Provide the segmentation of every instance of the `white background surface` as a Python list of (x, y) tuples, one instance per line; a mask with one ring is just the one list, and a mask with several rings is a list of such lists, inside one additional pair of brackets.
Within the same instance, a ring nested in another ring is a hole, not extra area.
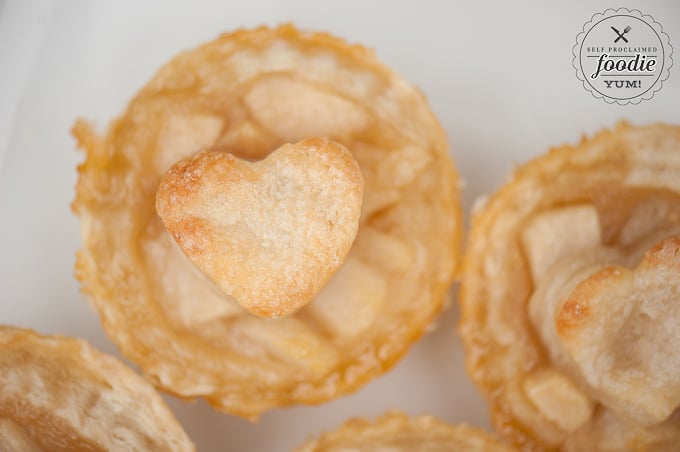
[[(449, 135), (453, 155), (466, 184), (463, 201), (466, 213), (475, 198), (500, 186), (512, 167), (560, 143), (577, 141), (583, 133), (592, 133), (625, 118), (640, 124), (658, 121), (680, 124), (680, 3), (676, 1), (565, 2), (561, 5), (528, 2), (376, 1), (164, 1), (8, 0), (0, 4), (0, 323), (28, 326), (44, 333), (61, 333), (85, 338), (104, 351), (118, 353), (100, 328), (98, 317), (86, 304), (72, 275), (74, 254), (80, 243), (78, 220), (70, 212), (77, 163), (82, 159), (68, 131), (78, 115), (92, 120), (103, 129), (162, 63), (178, 52), (236, 28), (291, 21), (304, 29), (324, 30), (376, 49), (379, 57), (423, 90)], [(258, 425), (213, 411), (203, 402), (189, 404), (165, 397), (201, 451), (288, 451), (309, 436), (333, 428), (351, 416), (375, 416), (393, 407), (415, 414), (429, 412), (449, 421), (489, 427), (486, 407), (464, 372), (461, 344), (454, 331), (458, 316), (456, 305), (440, 318), (437, 330), (420, 341), (394, 370), (350, 396), (322, 406), (280, 410), (264, 415)], [(639, 8), (662, 24), (676, 51), (670, 77), (651, 101), (625, 106), (609, 105), (585, 92), (570, 63), (576, 35), (594, 13), (620, 6)]]

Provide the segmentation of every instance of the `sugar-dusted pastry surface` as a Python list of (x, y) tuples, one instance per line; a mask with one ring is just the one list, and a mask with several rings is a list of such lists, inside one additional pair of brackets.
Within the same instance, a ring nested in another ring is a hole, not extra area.
[(376, 420), (360, 419), (352, 419), (333, 431), (325, 433), (301, 446), (294, 452), (410, 452), (414, 451), (427, 452), (449, 452), (454, 451), (481, 452), (509, 451), (516, 450), (502, 443), (485, 431), (465, 425), (455, 425), (447, 424), (429, 415), (413, 417), (397, 412), (389, 412)]
[(663, 125), (636, 127), (623, 122), (610, 131), (604, 131), (573, 146), (562, 146), (520, 168), (511, 180), (475, 216), (466, 256), (461, 294), (462, 316), (460, 328), (465, 344), (468, 371), (490, 400), (495, 428), (508, 439), (524, 447), (563, 450), (676, 450), (680, 440), (680, 385), (680, 363), (672, 345), (680, 336), (680, 312), (677, 308), (680, 279), (680, 128)]
[(284, 145), (260, 161), (254, 162), (239, 159), (230, 153), (204, 151), (175, 163), (162, 179), (156, 194), (156, 210), (164, 224), (186, 256), (227, 294), (249, 311), (264, 318), (275, 318), (293, 313), (309, 302), (327, 282), (344, 261), (356, 237), (362, 205), (363, 181), (359, 166), (348, 149), (336, 142), (321, 138), (309, 138), (296, 143)]
[(81, 340), (58, 336), (41, 336), (29, 330), (0, 326), (0, 436), (0, 449), (19, 452), (32, 451), (133, 451), (159, 450), (192, 451), (194, 446), (163, 401), (148, 382), (114, 358), (99, 352)]
[[(80, 169), (74, 209), (81, 219), (84, 245), (77, 258), (76, 273), (100, 314), (105, 329), (126, 356), (133, 360), (158, 387), (182, 397), (204, 397), (219, 409), (252, 418), (273, 407), (302, 403), (319, 403), (354, 390), (395, 363), (439, 311), (456, 266), (461, 226), (457, 176), (450, 160), (445, 135), (419, 91), (376, 60), (372, 52), (320, 33), (302, 33), (289, 26), (232, 33), (172, 59), (133, 99), (124, 115), (101, 138), (82, 120), (73, 130), (87, 157)], [(243, 159), (260, 160), (281, 145), (310, 137), (327, 137), (347, 147), (360, 167), (364, 182), (363, 202), (356, 239), (344, 262), (311, 302), (294, 314), (275, 320), (260, 319), (248, 313), (190, 262), (175, 243), (154, 210), (155, 192), (164, 173), (177, 161), (203, 150), (227, 151)]]

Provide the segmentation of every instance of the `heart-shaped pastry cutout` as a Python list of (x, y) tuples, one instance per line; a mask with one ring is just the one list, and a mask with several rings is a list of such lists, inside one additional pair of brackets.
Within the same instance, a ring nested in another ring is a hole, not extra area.
[(282, 146), (262, 161), (251, 163), (224, 152), (202, 152), (174, 164), (164, 176), (157, 191), (156, 208), (166, 228), (190, 260), (216, 283), (222, 291), (234, 297), (245, 308), (261, 317), (278, 317), (294, 312), (312, 299), (341, 265), (349, 251), (358, 231), (363, 191), (363, 180), (358, 163), (342, 144), (320, 138), (311, 138)]
[(663, 240), (651, 248), (635, 270), (617, 266), (608, 266), (596, 271), (576, 285), (557, 311), (555, 319), (558, 335), (565, 350), (579, 369), (583, 377), (600, 400), (620, 415), (644, 424), (655, 424), (666, 420), (680, 404), (680, 357), (675, 348), (680, 338), (680, 235)]

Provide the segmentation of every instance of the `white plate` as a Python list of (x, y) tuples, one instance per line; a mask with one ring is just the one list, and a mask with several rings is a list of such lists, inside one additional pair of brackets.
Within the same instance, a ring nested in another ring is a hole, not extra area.
[[(674, 66), (670, 78), (651, 101), (625, 106), (610, 105), (592, 97), (575, 77), (571, 52), (578, 32), (593, 14), (620, 3), (584, 2), (550, 6), (544, 2), (440, 2), (357, 1), (331, 2), (293, 1), (235, 1), (229, 2), (8, 0), (0, 9), (0, 322), (30, 327), (45, 333), (61, 333), (85, 338), (104, 351), (118, 353), (100, 328), (98, 317), (87, 305), (72, 275), (74, 254), (80, 243), (79, 226), (69, 207), (76, 178), (75, 168), (81, 158), (68, 131), (75, 118), (83, 115), (103, 128), (162, 64), (174, 54), (235, 28), (292, 21), (302, 28), (324, 30), (376, 49), (380, 58), (422, 88), (447, 131), (457, 165), (466, 182), (464, 204), (467, 212), (473, 200), (501, 185), (512, 167), (558, 144), (577, 141), (583, 133), (591, 133), (625, 118), (639, 124), (657, 121), (680, 123), (680, 75)], [(255, 424), (211, 410), (204, 402), (189, 404), (165, 397), (201, 451), (285, 451), (353, 416), (376, 416), (393, 407), (413, 414), (432, 413), (447, 421), (489, 426), (486, 406), (465, 374), (461, 344), (455, 333), (458, 309), (454, 306), (439, 319), (438, 329), (421, 340), (396, 368), (355, 394), (318, 407), (302, 407), (272, 411)], [(642, 1), (624, 6), (640, 8), (660, 22), (680, 50), (680, 2)]]

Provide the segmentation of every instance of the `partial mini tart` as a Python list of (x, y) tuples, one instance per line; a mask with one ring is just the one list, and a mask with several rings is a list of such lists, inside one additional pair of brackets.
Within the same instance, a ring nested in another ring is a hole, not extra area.
[(378, 451), (405, 452), (419, 451), (424, 452), (448, 452), (455, 451), (478, 452), (509, 452), (516, 449), (505, 445), (483, 430), (463, 425), (453, 425), (445, 423), (432, 416), (426, 415), (414, 417), (398, 412), (389, 412), (374, 421), (360, 418), (349, 420), (334, 431), (325, 433), (295, 450), (295, 452), (374, 452)]
[[(355, 390), (394, 365), (440, 311), (457, 265), (461, 225), (458, 181), (444, 133), (420, 91), (376, 59), (373, 52), (322, 33), (303, 33), (290, 26), (233, 32), (174, 58), (137, 94), (122, 117), (113, 122), (103, 138), (81, 120), (72, 129), (87, 158), (80, 168), (73, 209), (81, 219), (84, 245), (77, 258), (76, 274), (99, 313), (107, 334), (158, 388), (185, 398), (203, 397), (217, 409), (253, 419), (273, 407), (324, 402)], [(324, 216), (340, 212), (328, 205), (315, 205), (309, 200), (333, 198), (325, 192), (323, 179), (310, 174), (313, 196), (306, 196), (302, 207), (288, 198), (277, 204), (272, 200), (281, 193), (294, 193), (305, 180), (298, 164), (284, 169), (293, 151), (297, 148), (333, 147), (359, 164), (361, 180), (353, 184), (352, 162), (335, 200), (350, 201), (335, 245), (323, 244), (323, 253), (303, 244), (291, 251), (281, 244), (297, 247), (300, 240), (286, 241), (293, 216), (282, 227), (276, 212), (285, 206), (305, 212), (321, 228), (307, 235), (319, 240)], [(253, 191), (229, 188), (235, 169), (254, 184), (269, 177), (265, 190), (270, 200), (237, 203), (240, 210), (271, 206), (239, 216), (208, 199), (216, 181), (233, 194)], [(257, 258), (267, 262), (263, 249), (282, 250), (258, 274), (251, 259), (241, 270), (233, 268), (238, 259), (215, 261), (229, 246), (247, 255), (247, 237), (257, 246)], [(274, 226), (270, 234), (253, 226), (259, 214)], [(278, 186), (267, 170), (295, 178)], [(321, 259), (318, 266), (307, 265), (299, 253)], [(185, 184), (199, 177), (206, 189)], [(213, 160), (206, 151), (226, 154)], [(276, 301), (277, 294), (288, 300), (284, 306)], [(271, 273), (279, 265), (288, 273)], [(232, 233), (247, 234), (235, 241)], [(264, 293), (275, 301), (257, 298)], [(301, 263), (292, 271), (285, 266)], [(265, 283), (253, 288), (252, 281)]]
[(677, 450), (680, 438), (680, 356), (673, 346), (680, 338), (680, 128), (661, 124), (639, 127), (620, 122), (612, 131), (604, 131), (573, 146), (562, 146), (516, 170), (510, 182), (476, 210), (465, 258), (461, 293), (462, 315), (460, 330), (464, 340), (468, 373), (489, 398), (495, 429), (507, 439), (526, 448), (573, 451), (594, 450)]
[(4, 451), (51, 451), (194, 451), (194, 446), (161, 398), (147, 381), (113, 357), (103, 354), (81, 340), (60, 336), (42, 336), (30, 330), (0, 326), (0, 449)]

